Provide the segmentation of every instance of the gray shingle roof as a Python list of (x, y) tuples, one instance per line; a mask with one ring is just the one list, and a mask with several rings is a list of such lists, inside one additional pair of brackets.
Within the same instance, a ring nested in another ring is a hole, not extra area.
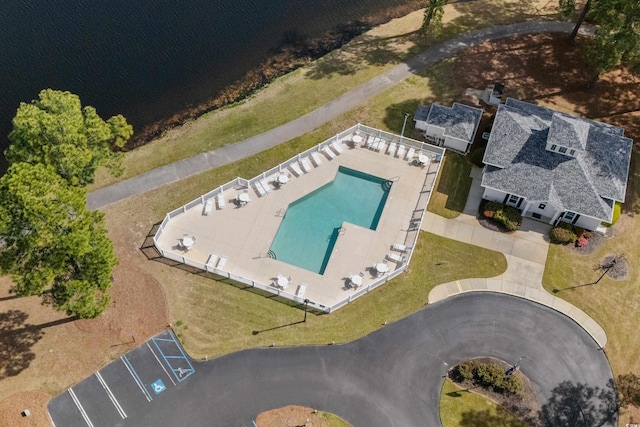
[(419, 121), (426, 121), (428, 117), (430, 109), (431, 108), (423, 105), (419, 105), (414, 115), (414, 120)]
[(556, 112), (552, 117), (548, 138), (548, 142), (558, 145), (578, 150), (584, 150), (586, 147), (589, 130), (589, 125), (587, 122), (565, 115)]
[[(428, 124), (437, 126), (445, 129), (444, 136), (451, 136), (472, 143), (474, 136), (482, 115), (482, 110), (455, 102), (452, 107), (446, 107), (435, 103), (431, 105), (426, 121)], [(416, 113), (416, 120), (423, 120), (418, 118), (418, 113), (423, 114), (419, 107)]]
[[(624, 201), (632, 142), (629, 138), (623, 137), (624, 129), (569, 115), (509, 98), (506, 104), (499, 106), (483, 161), (488, 165), (483, 176), (482, 185), (538, 201), (547, 201), (557, 207), (603, 220), (610, 220), (614, 200)], [(545, 150), (547, 139), (561, 136), (564, 142), (560, 145), (579, 148), (575, 158)], [(586, 129), (584, 148), (566, 142), (571, 135), (579, 139)]]

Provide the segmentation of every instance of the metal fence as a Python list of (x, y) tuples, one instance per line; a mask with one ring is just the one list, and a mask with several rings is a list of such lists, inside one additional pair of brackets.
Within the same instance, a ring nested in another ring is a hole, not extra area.
[[(178, 254), (162, 249), (158, 242), (168, 222), (173, 218), (197, 207), (203, 208), (207, 200), (230, 189), (251, 188), (256, 182), (285, 171), (288, 167), (314, 152), (319, 152), (325, 147), (334, 142), (339, 142), (355, 135), (373, 136), (402, 144), (443, 156), (447, 149), (367, 126), (359, 124), (343, 131), (315, 146), (298, 154), (275, 167), (249, 179), (238, 177), (224, 184), (172, 211), (167, 214), (158, 228), (153, 238), (154, 246), (163, 257), (228, 279), (301, 304), (306, 301), (309, 306), (317, 310), (329, 313), (348, 304), (354, 300), (392, 279), (407, 270), (410, 261), (416, 244), (419, 232), (431, 194), (431, 187), (425, 197), (422, 193), (414, 212), (420, 214), (419, 219), (412, 218), (412, 224), (408, 229), (405, 244), (412, 248), (408, 251), (407, 260), (403, 265), (388, 273), (332, 305), (325, 305), (309, 300), (304, 299), (281, 289), (224, 270), (220, 270)], [(429, 177), (430, 169), (425, 178), (425, 186)], [(436, 175), (440, 164), (436, 163)], [(435, 163), (430, 163), (429, 168), (433, 167)]]

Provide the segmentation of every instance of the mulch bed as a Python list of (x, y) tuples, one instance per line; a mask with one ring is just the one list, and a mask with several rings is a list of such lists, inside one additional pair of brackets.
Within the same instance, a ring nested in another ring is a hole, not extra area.
[[(537, 397), (529, 379), (518, 370), (512, 375), (519, 375), (523, 381), (524, 389), (520, 394), (503, 394), (477, 385), (472, 381), (457, 382), (450, 374), (450, 379), (463, 389), (469, 391), (482, 395), (497, 403), (525, 422), (534, 427), (542, 426), (539, 419), (539, 414), (541, 407)], [(512, 367), (504, 362), (493, 358), (480, 358), (474, 359), (481, 363), (497, 363), (504, 367), (505, 372)]]
[(480, 203), (479, 208), (479, 212), (477, 216), (477, 219), (480, 225), (489, 230), (502, 233), (512, 233), (513, 231), (508, 230), (503, 224), (491, 218), (486, 217), (483, 212), (484, 212), (484, 206), (488, 201), (483, 199)]
[(592, 232), (592, 236), (588, 239), (588, 243), (584, 246), (580, 247), (573, 245), (573, 248), (576, 253), (587, 255), (593, 253), (600, 248), (603, 243), (614, 236), (614, 231), (612, 227), (608, 227), (606, 231), (606, 235), (599, 232)]

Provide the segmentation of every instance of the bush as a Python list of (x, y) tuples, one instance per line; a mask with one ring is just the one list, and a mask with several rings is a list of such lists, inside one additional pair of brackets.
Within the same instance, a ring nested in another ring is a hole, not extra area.
[(497, 210), (495, 214), (494, 219), (502, 224), (506, 229), (510, 231), (514, 231), (519, 229), (522, 222), (522, 217), (519, 210), (513, 207), (509, 206), (502, 206), (501, 209)]
[(570, 224), (562, 222), (556, 226), (551, 229), (550, 234), (550, 239), (552, 243), (559, 244), (563, 244), (574, 243), (579, 238), (574, 231), (574, 227)]
[(456, 366), (453, 371), (453, 379), (458, 382), (467, 381), (473, 379), (474, 375), (475, 363), (471, 361), (466, 361)]
[(468, 155), (468, 157), (469, 161), (476, 166), (481, 168), (484, 167), (483, 159), (485, 152), (485, 148), (478, 148), (474, 150)]
[(577, 247), (582, 247), (587, 245), (588, 241), (585, 237), (582, 236), (577, 239), (576, 244)]
[(609, 227), (615, 224), (619, 219), (621, 214), (621, 210), (622, 204), (618, 202), (616, 202), (614, 206), (613, 216), (612, 221), (611, 223), (602, 222), (603, 225)]
[(520, 375), (515, 372), (507, 377), (501, 365), (494, 363), (486, 363), (477, 366), (474, 373), (474, 377), (477, 383), (483, 387), (490, 388), (499, 393), (509, 393), (516, 394), (524, 390), (524, 386)]

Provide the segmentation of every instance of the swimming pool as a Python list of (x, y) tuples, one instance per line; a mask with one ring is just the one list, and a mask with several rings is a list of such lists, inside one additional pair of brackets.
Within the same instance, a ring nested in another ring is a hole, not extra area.
[(271, 246), (270, 251), (272, 257), (284, 262), (316, 273), (323, 274), (338, 236), (342, 223), (346, 222), (374, 230), (376, 229), (387, 199), (392, 183), (385, 179), (340, 166), (333, 182), (323, 186), (289, 205)]

